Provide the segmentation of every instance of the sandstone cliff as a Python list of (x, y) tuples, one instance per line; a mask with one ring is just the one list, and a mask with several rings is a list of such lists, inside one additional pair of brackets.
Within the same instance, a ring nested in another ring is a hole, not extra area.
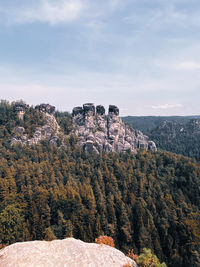
[[(119, 110), (115, 105), (110, 105), (109, 108), (108, 115), (105, 114), (105, 109), (103, 106), (99, 105), (95, 107), (93, 104), (89, 103), (82, 106), (84, 107), (75, 107), (72, 112), (72, 129), (68, 136), (74, 133), (77, 137), (78, 143), (84, 151), (98, 153), (102, 151), (111, 152), (120, 152), (131, 151), (135, 153), (140, 149), (156, 151), (156, 146), (154, 142), (149, 140), (148, 136), (144, 135), (141, 131), (134, 130), (120, 119), (119, 114)], [(35, 110), (42, 113), (45, 120), (45, 124), (36, 128), (32, 138), (28, 137), (24, 127), (16, 127), (14, 130), (14, 134), (11, 140), (11, 144), (19, 143), (23, 145), (34, 145), (43, 140), (47, 140), (51, 144), (56, 144), (56, 141), (61, 139), (61, 136), (64, 136), (64, 132), (61, 131), (61, 128), (58, 124), (54, 115), (55, 107), (47, 104), (36, 105)], [(23, 121), (24, 115), (29, 107), (28, 105), (21, 103), (16, 103), (15, 110), (18, 114), (19, 119)]]
[(138, 149), (142, 149), (156, 151), (156, 146), (154, 142), (149, 140), (147, 136), (143, 135), (141, 131), (136, 131), (124, 123), (119, 117), (119, 110), (115, 105), (110, 105), (109, 108), (108, 115), (105, 115), (105, 108), (100, 105), (96, 106), (96, 110), (94, 105), (90, 103), (82, 105), (84, 107), (75, 107), (72, 113), (73, 119), (74, 133), (78, 138), (78, 144), (85, 150), (89, 152), (94, 152), (99, 153), (100, 151), (115, 152), (124, 152), (129, 150), (136, 153)]
[(38, 266), (47, 267), (62, 267), (66, 266), (75, 267), (113, 267), (121, 267), (126, 264), (130, 264), (130, 266), (138, 266), (134, 261), (127, 257), (120, 251), (112, 247), (105, 245), (101, 245), (93, 243), (86, 243), (82, 241), (72, 238), (68, 238), (63, 240), (45, 241), (32, 241), (28, 242), (16, 243), (5, 248), (0, 251), (0, 266), (3, 267), (34, 267)]

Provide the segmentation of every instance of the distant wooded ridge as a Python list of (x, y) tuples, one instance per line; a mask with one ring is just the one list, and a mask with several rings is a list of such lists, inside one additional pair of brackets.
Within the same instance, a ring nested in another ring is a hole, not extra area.
[(130, 124), (135, 128), (142, 131), (146, 134), (154, 128), (156, 127), (163, 122), (166, 121), (174, 122), (179, 123), (186, 123), (190, 121), (192, 119), (200, 119), (200, 115), (193, 115), (189, 116), (127, 116), (121, 117), (123, 121), (124, 121)]

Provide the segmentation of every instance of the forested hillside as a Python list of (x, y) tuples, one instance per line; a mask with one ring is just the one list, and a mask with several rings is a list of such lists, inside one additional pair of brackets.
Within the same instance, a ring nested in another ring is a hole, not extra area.
[(122, 117), (123, 121), (124, 121), (129, 124), (134, 128), (140, 130), (146, 134), (151, 134), (151, 131), (155, 129), (157, 127), (161, 125), (166, 121), (171, 122), (185, 124), (189, 122), (190, 120), (195, 119), (200, 119), (200, 116), (196, 115), (197, 116), (128, 116)]
[[(1, 117), (0, 138), (0, 238), (2, 243), (13, 243), (17, 241), (43, 239), (50, 240), (54, 238), (63, 238), (69, 236), (92, 242), (97, 237), (103, 233), (114, 238), (116, 247), (126, 252), (130, 249), (139, 254), (144, 247), (151, 248), (161, 261), (165, 261), (170, 266), (200, 266), (200, 217), (199, 213), (200, 201), (200, 164), (194, 160), (167, 152), (152, 152), (140, 151), (137, 155), (130, 153), (111, 153), (89, 154), (82, 151), (77, 145), (75, 135), (65, 140), (65, 146), (51, 146), (46, 140), (34, 146), (11, 145), (9, 141), (12, 134), (13, 125), (22, 123), (15, 116), (10, 105), (3, 103), (5, 115)], [(29, 118), (23, 122), (28, 128), (30, 123), (34, 126), (34, 117), (32, 112)], [(65, 120), (70, 124), (70, 118), (68, 112), (66, 116), (57, 114), (60, 119), (60, 125)]]
[(133, 127), (142, 131), (149, 136), (149, 138), (155, 142), (158, 149), (166, 150), (175, 153), (194, 158), (200, 162), (200, 116), (191, 116), (181, 117), (177, 116), (167, 117), (135, 117), (129, 116), (131, 117), (124, 117), (123, 120), (128, 123)]

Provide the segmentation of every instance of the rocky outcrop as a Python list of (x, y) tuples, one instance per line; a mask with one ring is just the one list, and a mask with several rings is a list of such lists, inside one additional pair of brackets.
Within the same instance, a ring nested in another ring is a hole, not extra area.
[(45, 125), (41, 126), (42, 127), (37, 127), (34, 133), (32, 138), (28, 138), (28, 136), (24, 128), (25, 127), (16, 127), (14, 131), (15, 133), (11, 140), (11, 144), (31, 145), (35, 145), (39, 143), (40, 141), (44, 140), (48, 140), (50, 144), (55, 144), (59, 137), (59, 131), (60, 127), (52, 113), (54, 113), (55, 109), (56, 108), (52, 106), (47, 104), (42, 104), (38, 106), (35, 107), (41, 112), (43, 112), (43, 116), (44, 116), (46, 121)]
[[(119, 116), (119, 108), (114, 105), (110, 105), (108, 111), (108, 115), (105, 114), (105, 108), (101, 105), (94, 106), (92, 103), (86, 103), (81, 107), (79, 106), (74, 108), (72, 112), (73, 124), (73, 129), (71, 133), (77, 135), (78, 139), (78, 143), (84, 151), (98, 153), (102, 151), (111, 152), (124, 152), (129, 150), (136, 153), (138, 149), (142, 149), (155, 151), (156, 149), (155, 143), (152, 141), (140, 131), (136, 131), (131, 128), (122, 121)], [(35, 132), (33, 133), (32, 137), (28, 136), (24, 128), (22, 127), (16, 127), (14, 130), (14, 134), (11, 140), (11, 144), (33, 145), (38, 144), (41, 140), (46, 140), (50, 142), (50, 144), (56, 144), (59, 137), (60, 128), (54, 116), (55, 110), (54, 106), (47, 104), (40, 104), (35, 107), (38, 112), (42, 112), (46, 121), (45, 125), (36, 128)], [(22, 120), (24, 114), (29, 107), (26, 103), (20, 102), (15, 104), (15, 111), (24, 113), (23, 114), (18, 114)]]
[(18, 113), (17, 114), (19, 119), (22, 120), (24, 119), (24, 115), (27, 110), (29, 109), (29, 105), (22, 101), (17, 101), (19, 102), (15, 102), (14, 105), (14, 111)]
[(109, 115), (113, 115), (111, 114), (118, 116), (119, 115), (119, 111), (118, 107), (117, 107), (114, 105), (110, 105), (109, 108)]
[(14, 105), (14, 110), (17, 112), (21, 111), (25, 112), (27, 109), (28, 111), (29, 105), (23, 102), (24, 101), (18, 101), (20, 102), (15, 102)]
[(55, 106), (53, 106), (49, 104), (39, 104), (41, 105), (37, 105), (36, 104), (35, 109), (40, 111), (43, 112), (50, 114), (54, 114), (55, 110)]
[(127, 257), (120, 251), (112, 247), (105, 245), (101, 245), (94, 243), (86, 243), (80, 240), (77, 240), (73, 238), (68, 238), (63, 240), (45, 241), (32, 241), (28, 242), (16, 243), (5, 248), (0, 251), (0, 266), (5, 267), (17, 266), (24, 267), (34, 267), (38, 266), (49, 267), (61, 267), (65, 266), (76, 267), (89, 267), (87, 266), (96, 267), (122, 267), (126, 264), (130, 266), (137, 266), (137, 264), (131, 259)]
[(99, 115), (105, 115), (105, 108), (101, 105), (97, 105), (96, 108), (96, 114)]
[(92, 103), (88, 103), (83, 105), (83, 107), (75, 107), (72, 112), (73, 119), (74, 133), (78, 138), (78, 144), (86, 151), (99, 153), (100, 151), (115, 152), (124, 152), (129, 150), (136, 153), (138, 149), (142, 149), (156, 151), (156, 146), (154, 142), (150, 141), (148, 137), (144, 135), (139, 131), (135, 131), (128, 126), (123, 123), (119, 116), (119, 110), (117, 106), (113, 105), (109, 105), (108, 115), (105, 115), (105, 109), (103, 106), (99, 105), (95, 107)]

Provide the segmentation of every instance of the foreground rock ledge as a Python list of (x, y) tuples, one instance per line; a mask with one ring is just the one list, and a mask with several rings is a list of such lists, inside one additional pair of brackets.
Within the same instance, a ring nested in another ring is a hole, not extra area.
[(112, 267), (121, 267), (126, 264), (130, 263), (130, 266), (137, 266), (135, 262), (129, 258), (125, 256), (122, 252), (112, 247), (105, 245), (101, 245), (93, 243), (86, 243), (80, 240), (77, 240), (73, 238), (68, 238), (63, 240), (45, 241), (34, 241), (18, 243), (11, 245), (0, 251), (0, 266), (3, 267), (57, 267), (65, 266), (66, 267), (94, 267), (99, 266)]

